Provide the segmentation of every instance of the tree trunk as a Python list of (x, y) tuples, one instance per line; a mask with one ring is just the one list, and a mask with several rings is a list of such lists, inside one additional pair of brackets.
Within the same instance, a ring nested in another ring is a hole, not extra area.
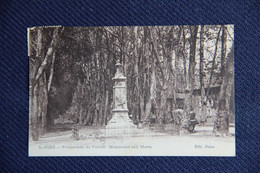
[(102, 121), (102, 125), (104, 121), (105, 126), (107, 123), (107, 119), (108, 105), (108, 90), (106, 90), (106, 94), (105, 98), (106, 96), (105, 101), (105, 105), (104, 116), (104, 120)]
[(43, 53), (43, 43), (42, 41), (43, 37), (42, 28), (38, 28), (37, 31), (37, 45), (35, 61), (33, 63), (31, 60), (32, 67), (31, 65), (30, 72), (30, 115), (31, 132), (32, 138), (35, 142), (36, 141), (39, 139), (39, 114), (39, 92), (40, 88), (39, 87), (39, 82), (33, 83), (35, 82), (34, 77), (41, 63), (41, 61)]
[(198, 30), (198, 26), (192, 26), (194, 27), (190, 27), (191, 38), (190, 39), (190, 52), (189, 59), (188, 74), (188, 78), (185, 97), (185, 102), (186, 104), (185, 109), (188, 114), (190, 110), (193, 109), (192, 104), (192, 98), (194, 86), (194, 79), (195, 65), (196, 47), (197, 34)]
[(191, 106), (188, 110), (192, 109), (193, 111), (193, 94), (195, 78), (195, 65), (196, 49), (196, 44), (197, 38), (198, 26), (194, 26), (193, 30), (192, 28), (191, 31), (191, 37), (190, 54), (189, 71), (189, 78), (190, 92), (189, 96), (190, 100), (190, 106)]
[(46, 69), (47, 65), (48, 65), (54, 51), (58, 42), (58, 29), (60, 28), (55, 28), (53, 35), (53, 38), (49, 48), (48, 49), (48, 50), (45, 56), (44, 60), (38, 70), (38, 71), (35, 76), (34, 79), (32, 86), (34, 87), (34, 86), (38, 80), (39, 80), (43, 73)]
[(146, 101), (145, 117), (143, 117), (143, 121), (147, 121), (148, 116), (149, 117), (151, 113), (151, 109), (154, 102), (154, 100), (156, 97), (156, 89), (155, 91), (156, 83), (155, 71), (154, 67), (155, 69), (155, 65), (153, 62), (152, 67), (151, 81), (150, 88), (150, 96), (147, 102)]
[(198, 26), (191, 26), (190, 29), (191, 36), (190, 41), (190, 54), (189, 61), (188, 76), (187, 87), (185, 93), (185, 111), (186, 115), (183, 121), (182, 127), (182, 131), (185, 133), (189, 133), (189, 131), (188, 131), (190, 111), (193, 111), (193, 97), (194, 83), (195, 77), (194, 79), (195, 67), (196, 48), (197, 34), (198, 30)]
[(219, 36), (221, 31), (222, 27), (220, 27), (219, 30), (218, 34), (217, 34), (215, 50), (213, 58), (211, 71), (210, 73), (210, 77), (207, 89), (206, 97), (208, 98), (209, 93), (211, 85), (212, 85), (212, 81), (214, 68), (215, 66), (216, 58), (218, 47)]
[(32, 113), (33, 111), (32, 120), (32, 140), (34, 141), (38, 141), (39, 137), (39, 130), (38, 125), (39, 127), (38, 117), (39, 112), (38, 107), (39, 104), (38, 99), (39, 101), (38, 97), (39, 91), (38, 92), (39, 88), (39, 84), (37, 83), (34, 89), (33, 96), (33, 102), (32, 106), (33, 104)]
[[(157, 78), (159, 79), (158, 82), (158, 83), (162, 88), (160, 94), (160, 102), (158, 106), (159, 106), (158, 111), (158, 122), (160, 125), (163, 121), (164, 117), (166, 114), (166, 105), (167, 91), (168, 87), (167, 85), (167, 81), (166, 81), (168, 77), (164, 70), (167, 70), (167, 66), (165, 62), (161, 62), (159, 58), (158, 45), (157, 36), (156, 38), (157, 33), (156, 32), (156, 28), (151, 28), (150, 30), (152, 43), (152, 47), (155, 59), (156, 59), (156, 61), (155, 63), (159, 69), (161, 74), (161, 76), (158, 74)], [(162, 81), (162, 83), (160, 83), (160, 78)], [(164, 64), (163, 66), (161, 65)]]
[[(228, 103), (231, 95), (232, 86), (234, 81), (233, 71), (234, 53), (234, 45), (232, 45), (232, 47), (227, 58), (228, 58), (226, 64), (224, 62), (223, 65), (222, 70), (221, 75), (222, 73), (221, 87), (218, 99), (218, 106), (217, 110), (218, 114), (217, 115), (217, 119), (215, 122), (214, 131), (216, 135), (225, 136), (229, 135), (229, 116), (230, 112), (228, 111), (229, 109)], [(224, 30), (222, 34), (223, 35), (222, 40), (222, 49), (226, 49), (225, 45), (226, 40), (225, 36), (226, 34)], [(223, 50), (220, 52), (225, 53), (226, 50)], [(225, 58), (225, 55), (223, 55), (223, 62)]]
[(187, 69), (186, 54), (186, 40), (185, 31), (183, 27), (183, 61), (184, 71), (183, 69), (184, 78), (185, 88), (187, 88), (188, 84), (188, 80)]
[(39, 109), (41, 117), (40, 128), (41, 126), (41, 135), (44, 135), (46, 133), (47, 129), (47, 111), (48, 97), (47, 82), (46, 75), (44, 72), (44, 74), (40, 80), (39, 79), (40, 86), (40, 90), (38, 91), (42, 92), (38, 94), (40, 94), (39, 100), (41, 104), (39, 105)]
[(51, 65), (50, 74), (48, 82), (48, 93), (50, 90), (51, 86), (53, 77), (54, 69), (54, 64), (56, 55), (54, 54), (56, 54), (54, 51), (52, 60)]
[(134, 35), (135, 39), (134, 44), (135, 42), (134, 53), (135, 63), (134, 67), (135, 83), (135, 95), (136, 95), (134, 108), (135, 112), (135, 117), (138, 124), (141, 119), (141, 117), (140, 110), (142, 105), (140, 105), (140, 95), (139, 78), (139, 63), (138, 46), (138, 27), (134, 27)]
[(200, 83), (201, 97), (200, 102), (201, 102), (199, 122), (203, 123), (203, 125), (206, 121), (206, 104), (205, 93), (204, 76), (204, 25), (201, 25), (200, 38)]

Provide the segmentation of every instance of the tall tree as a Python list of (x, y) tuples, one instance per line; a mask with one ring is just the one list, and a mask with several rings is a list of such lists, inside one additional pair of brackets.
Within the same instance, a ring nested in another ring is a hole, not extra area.
[[(36, 48), (32, 47), (30, 51), (35, 51), (36, 53), (34, 54), (30, 52), (30, 110), (29, 114), (30, 118), (30, 132), (33, 140), (38, 140), (40, 134), (46, 133), (47, 120), (46, 116), (47, 112), (48, 96), (48, 90), (49, 92), (48, 86), (51, 86), (52, 78), (52, 74), (50, 76), (48, 81), (46, 73), (48, 69), (52, 73), (53, 66), (49, 67), (52, 62), (54, 65), (54, 58), (53, 53), (55, 50), (59, 37), (59, 28), (54, 28), (53, 34), (50, 45), (48, 47), (46, 40), (44, 36), (43, 30), (46, 28), (38, 27), (40, 28), (35, 28), (29, 29), (29, 39), (32, 46), (34, 41), (36, 42)], [(45, 54), (45, 49), (46, 45), (48, 48)], [(35, 40), (30, 40), (33, 38)]]
[(190, 26), (189, 31), (190, 29), (190, 51), (189, 58), (188, 75), (188, 82), (186, 90), (187, 90), (186, 98), (185, 103), (186, 101), (186, 106), (185, 108), (188, 113), (191, 109), (193, 109), (192, 101), (192, 97), (193, 95), (195, 75), (194, 76), (195, 70), (195, 66), (196, 48), (197, 36), (198, 30), (198, 26)]
[(231, 94), (234, 83), (234, 71), (233, 67), (234, 55), (234, 45), (233, 45), (227, 57), (227, 60), (224, 66), (223, 70), (225, 70), (222, 81), (221, 86), (220, 92), (218, 98), (218, 106), (217, 111), (218, 109), (217, 119), (215, 122), (214, 131), (216, 135), (226, 136), (229, 135), (229, 119), (230, 113), (229, 109), (230, 105), (228, 104), (231, 97)]
[(205, 123), (206, 119), (206, 104), (205, 91), (204, 76), (205, 78), (204, 69), (204, 34), (205, 36), (204, 29), (204, 25), (201, 25), (200, 36), (200, 62), (199, 60), (200, 66), (199, 72), (200, 80), (200, 84), (201, 98), (200, 103), (201, 107), (199, 121), (203, 123)]
[(222, 28), (221, 45), (221, 70), (220, 74), (221, 80), (221, 87), (220, 92), (218, 97), (217, 118), (216, 123), (215, 121), (214, 132), (218, 135), (228, 135), (229, 133), (229, 116), (230, 112), (228, 111), (229, 105), (228, 106), (229, 99), (231, 96), (232, 86), (234, 81), (233, 80), (233, 67), (234, 55), (233, 50), (234, 49), (233, 45), (227, 57), (227, 62), (226, 59), (226, 49), (227, 31), (225, 26), (223, 24)]
[(190, 26), (189, 28), (190, 34), (190, 38), (189, 40), (190, 44), (190, 48), (188, 72), (188, 76), (187, 87), (185, 93), (185, 110), (186, 116), (184, 116), (184, 118), (182, 122), (182, 126), (185, 134), (186, 133), (188, 132), (189, 119), (190, 111), (194, 110), (193, 109), (193, 95), (195, 75), (195, 64), (196, 50), (197, 36), (198, 30), (198, 26)]

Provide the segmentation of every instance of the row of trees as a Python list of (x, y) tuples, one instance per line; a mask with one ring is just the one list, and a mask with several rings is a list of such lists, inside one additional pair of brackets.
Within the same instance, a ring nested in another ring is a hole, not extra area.
[[(231, 103), (228, 95), (233, 83), (233, 31), (231, 26), (221, 26), (177, 26), (113, 27), (40, 27), (29, 29), (30, 85), (30, 131), (33, 139), (37, 140), (40, 134), (44, 134), (46, 130), (54, 125), (54, 120), (59, 116), (68, 116), (74, 121), (83, 125), (104, 125), (111, 118), (113, 82), (112, 78), (116, 72), (115, 65), (117, 59), (123, 64), (123, 70), (127, 80), (127, 98), (129, 111), (135, 123), (148, 122), (151, 115), (155, 116), (159, 125), (168, 116), (167, 98), (171, 97), (173, 101), (171, 106), (175, 107), (177, 93), (185, 93), (185, 104), (184, 108), (187, 113), (194, 109), (193, 98), (193, 89), (201, 89), (201, 104), (205, 103), (209, 94), (205, 89), (214, 86), (222, 86), (218, 100), (226, 100), (224, 110), (230, 110), (227, 106)], [(203, 106), (199, 119), (203, 119), (205, 115), (205, 106)]]

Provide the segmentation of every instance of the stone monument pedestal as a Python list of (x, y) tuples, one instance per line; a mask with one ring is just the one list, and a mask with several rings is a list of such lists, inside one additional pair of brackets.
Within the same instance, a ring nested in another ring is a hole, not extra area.
[(113, 116), (111, 120), (108, 123), (106, 127), (106, 137), (117, 137), (128, 136), (132, 136), (135, 132), (136, 129), (137, 131), (137, 126), (133, 124), (132, 120), (128, 117), (128, 110), (122, 109), (115, 109), (111, 112), (113, 112)]

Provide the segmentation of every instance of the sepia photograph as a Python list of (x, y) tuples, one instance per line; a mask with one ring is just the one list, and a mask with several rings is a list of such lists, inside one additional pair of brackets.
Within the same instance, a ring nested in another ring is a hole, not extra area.
[(234, 25), (177, 25), (175, 26), (90, 26), (86, 27), (52, 26), (43, 26), (28, 28), (27, 34), (29, 65), (29, 141), (28, 156), (236, 156), (235, 143), (234, 64)]

